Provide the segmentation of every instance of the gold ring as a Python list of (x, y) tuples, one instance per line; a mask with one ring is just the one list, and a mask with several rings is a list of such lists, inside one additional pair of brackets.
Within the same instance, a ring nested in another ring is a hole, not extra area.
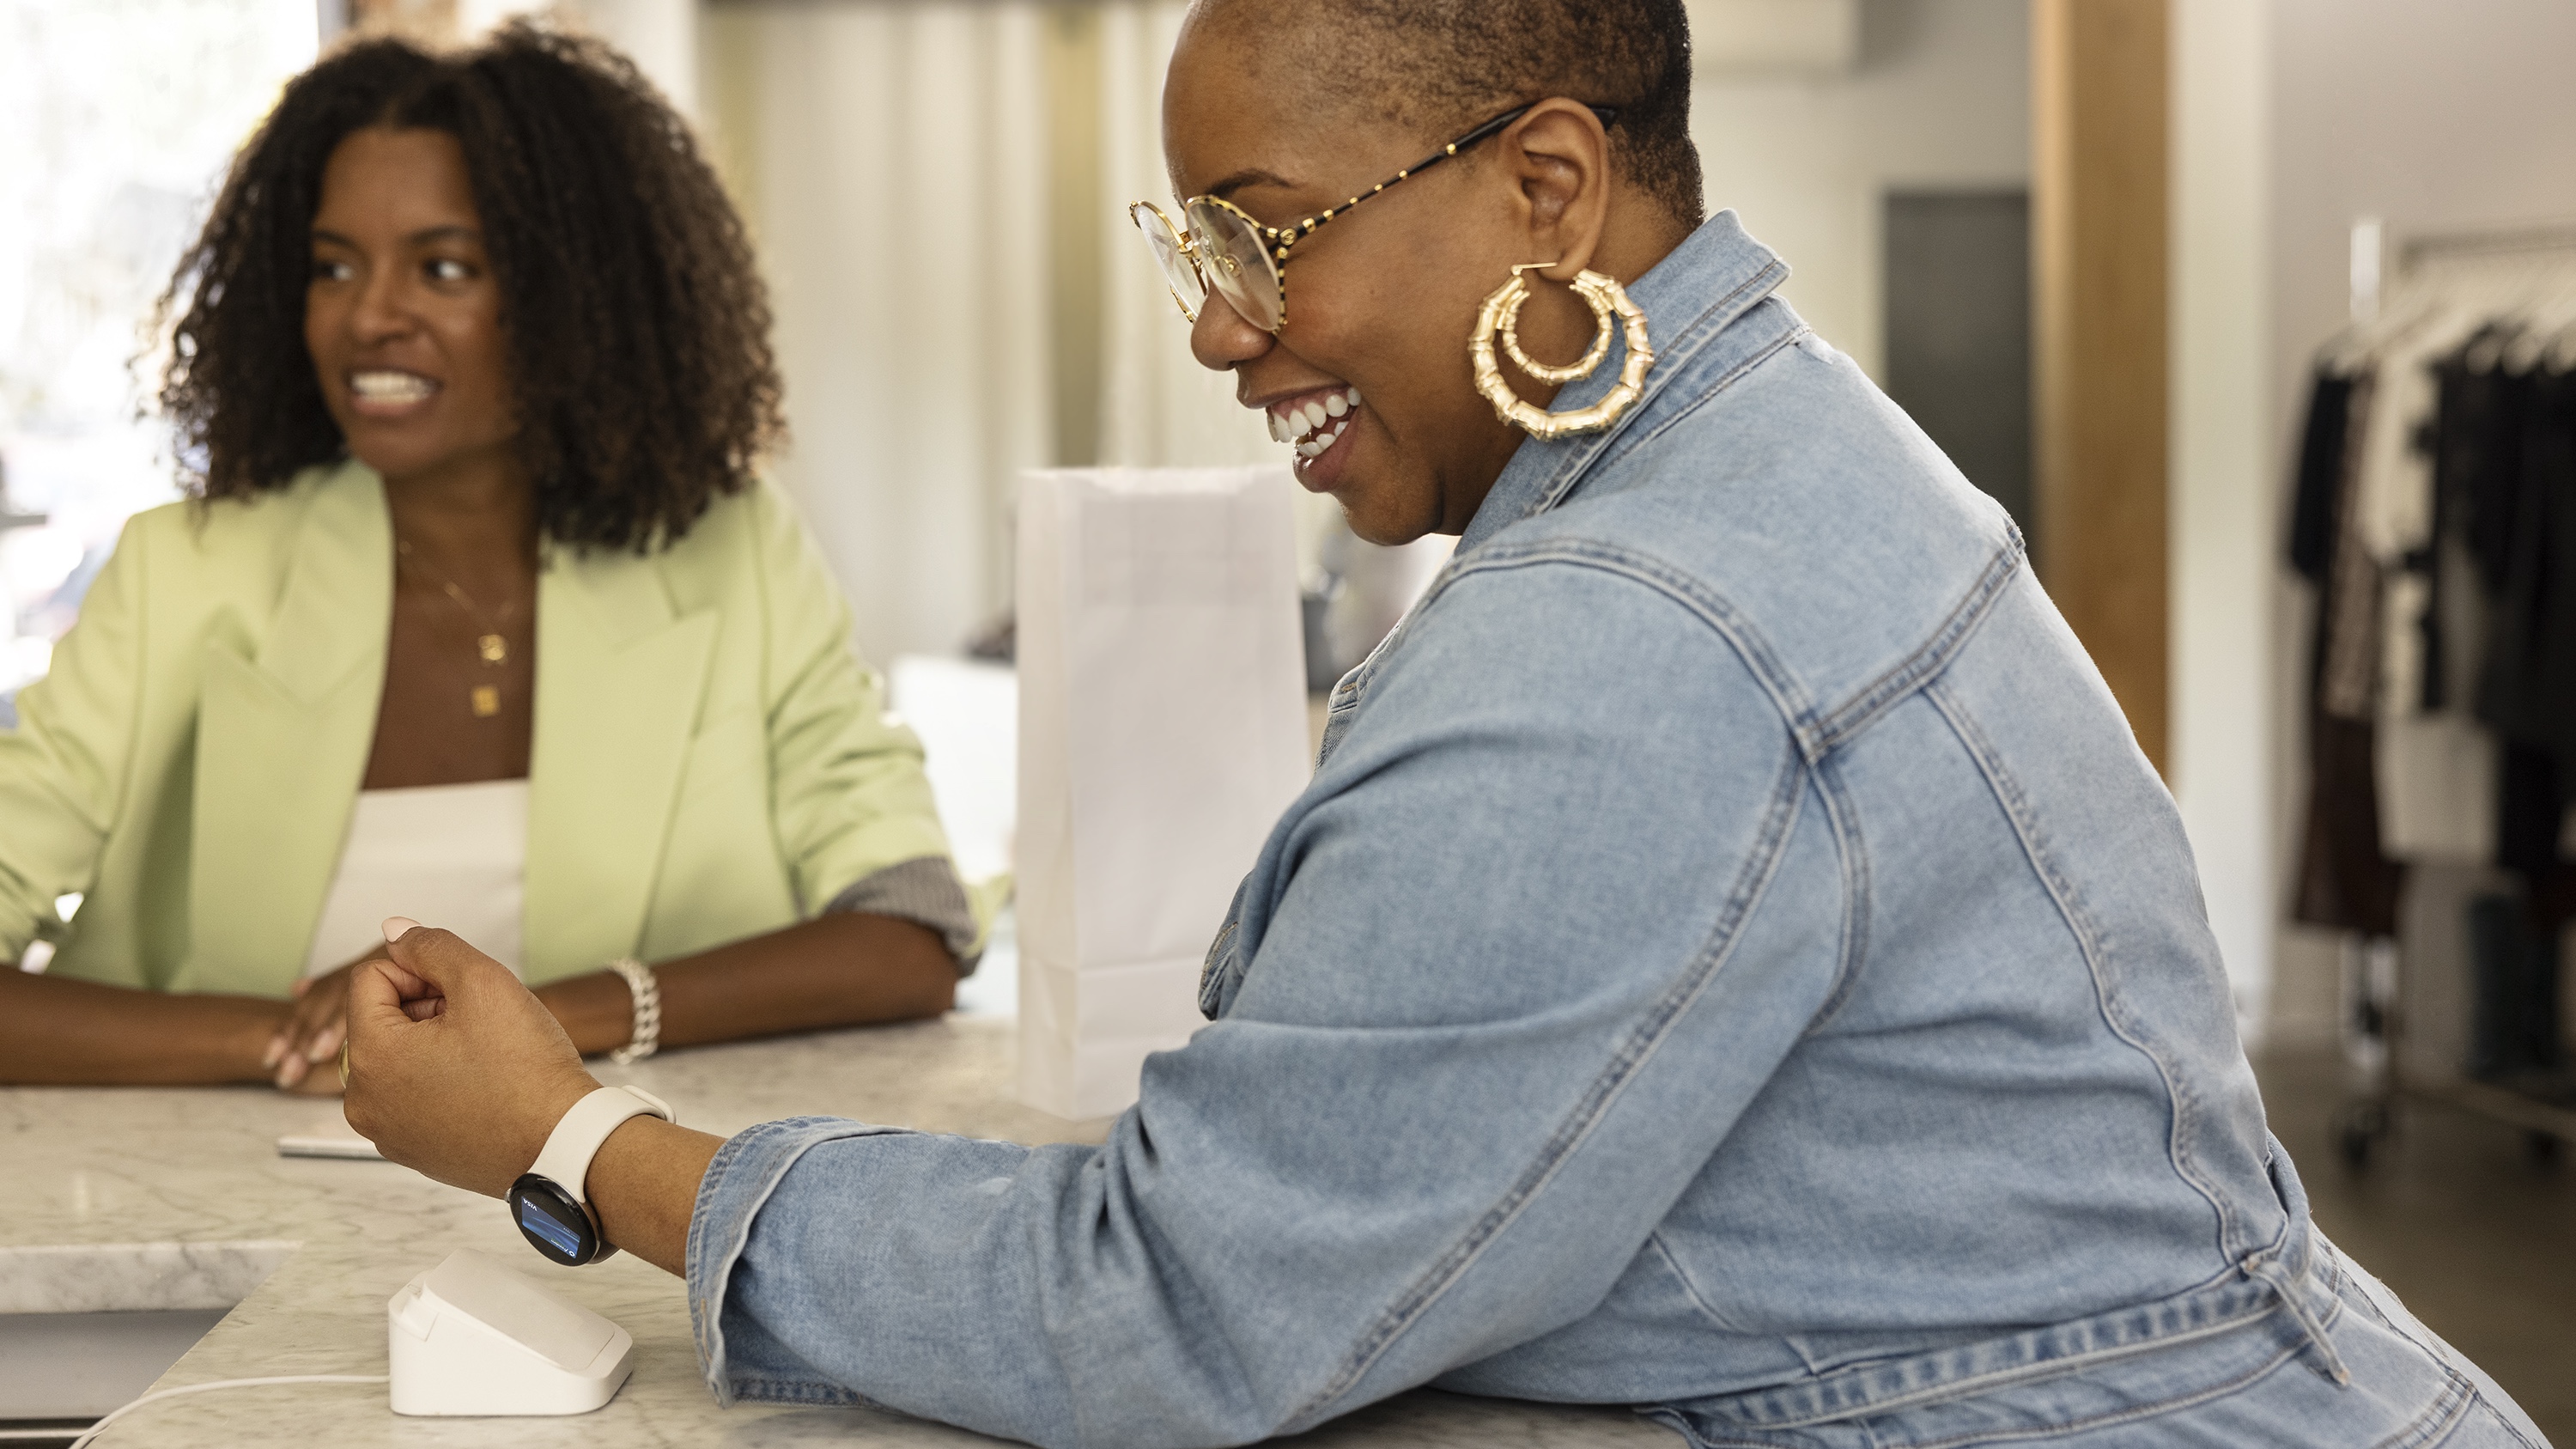
[(351, 1070), (350, 1066), (349, 1043), (344, 1039), (338, 1058), (338, 1068), (340, 1084), (345, 1092), (349, 1082)]

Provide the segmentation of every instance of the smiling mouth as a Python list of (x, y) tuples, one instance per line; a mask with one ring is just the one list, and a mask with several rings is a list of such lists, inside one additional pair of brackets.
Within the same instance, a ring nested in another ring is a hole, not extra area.
[(406, 410), (427, 401), (441, 386), (437, 380), (407, 371), (391, 369), (372, 369), (349, 373), (347, 379), (354, 404), (363, 412), (394, 412)]
[(1272, 439), (1289, 444), (1301, 459), (1314, 459), (1329, 450), (1348, 428), (1362, 399), (1357, 387), (1347, 387), (1333, 391), (1309, 394), (1265, 410)]

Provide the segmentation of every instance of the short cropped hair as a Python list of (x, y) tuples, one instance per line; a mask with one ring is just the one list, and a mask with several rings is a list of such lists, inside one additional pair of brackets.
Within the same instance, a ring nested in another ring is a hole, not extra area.
[(1558, 96), (1618, 110), (1609, 134), (1614, 167), (1687, 227), (1704, 219), (1701, 167), (1689, 130), (1691, 91), (1690, 43), (1684, 0), (1252, 0), (1216, 0), (1227, 25), (1247, 24), (1263, 36), (1295, 33), (1298, 59), (1353, 105), (1444, 138), (1516, 105)]
[(601, 43), (515, 22), (476, 49), (436, 56), (396, 39), (372, 39), (342, 47), (289, 83), (273, 113), (238, 154), (206, 224), (161, 302), (163, 319), (178, 314), (159, 399), (175, 425), (183, 481), (199, 499), (243, 498), (284, 486), (300, 468), (341, 458), (347, 446), (326, 408), (303, 335), (312, 228), (327, 159), (352, 132), (373, 127), (443, 130), (460, 143), (500, 295), (520, 458), (530, 474), (541, 533), (562, 544), (643, 552), (681, 537), (717, 497), (746, 487), (760, 455), (783, 435), (782, 388), (769, 341), (770, 311), (745, 229), (683, 122), (625, 58)]

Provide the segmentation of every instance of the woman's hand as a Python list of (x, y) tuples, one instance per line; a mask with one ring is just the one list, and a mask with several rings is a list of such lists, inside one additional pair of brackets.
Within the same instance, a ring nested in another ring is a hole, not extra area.
[(347, 1020), (350, 1073), (343, 1112), (350, 1126), (392, 1160), (440, 1181), (499, 1198), (530, 1168), (563, 1113), (598, 1086), (556, 1019), (509, 970), (448, 932), (395, 917), (387, 922), (388, 958), (360, 962), (350, 973)]
[(277, 1088), (318, 1096), (336, 1095), (340, 1091), (336, 1070), (316, 1070), (322, 1064), (335, 1058), (345, 1037), (346, 1006), (351, 977), (360, 964), (386, 956), (381, 945), (347, 965), (320, 976), (297, 980), (293, 988), (295, 1000), (268, 1044), (262, 1060), (263, 1069), (271, 1071)]

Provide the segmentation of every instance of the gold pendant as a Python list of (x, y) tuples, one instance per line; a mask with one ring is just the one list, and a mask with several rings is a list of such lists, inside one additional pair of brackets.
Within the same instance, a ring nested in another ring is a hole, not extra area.
[(507, 640), (499, 633), (487, 633), (479, 636), (478, 643), (481, 659), (488, 664), (500, 664), (506, 660), (508, 651)]
[(472, 687), (470, 695), (472, 712), (478, 717), (488, 718), (498, 714), (500, 707), (499, 691), (496, 686), (484, 685)]

